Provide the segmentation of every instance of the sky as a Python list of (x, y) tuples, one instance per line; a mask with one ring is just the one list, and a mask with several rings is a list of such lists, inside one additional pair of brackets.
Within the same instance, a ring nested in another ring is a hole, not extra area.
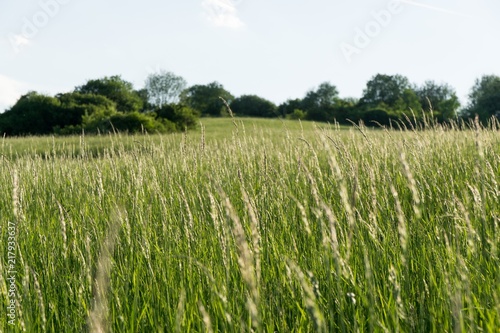
[(307, 0), (144, 0), (140, 1), (122, 0), (0, 0), (0, 112), (14, 105), (20, 96), (32, 90), (51, 95), (71, 91), (88, 80), (117, 75), (133, 83), (136, 89), (142, 88), (148, 75), (163, 69), (185, 77), (189, 85), (219, 82), (234, 95), (255, 94), (279, 104), (290, 98), (300, 98), (323, 82), (328, 81), (337, 87), (341, 97), (361, 97), (367, 82), (376, 74), (402, 74), (418, 86), (429, 80), (449, 84), (455, 88), (462, 104), (466, 104), (468, 95), (476, 79), (487, 74), (500, 75), (500, 1), (496, 0)]

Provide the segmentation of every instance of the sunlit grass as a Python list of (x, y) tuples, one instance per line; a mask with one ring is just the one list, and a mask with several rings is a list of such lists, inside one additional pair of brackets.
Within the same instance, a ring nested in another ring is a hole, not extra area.
[[(2, 224), (1, 271), (7, 271), (7, 220), (17, 223), (16, 282), (19, 303), (14, 326), (8, 326), (8, 317), (0, 310), (0, 326), (4, 331), (51, 332), (111, 331), (120, 332), (242, 332), (338, 331), (497, 332), (500, 326), (500, 135), (493, 131), (443, 131), (438, 128), (429, 131), (409, 132), (338, 128), (334, 126), (274, 120), (232, 119), (202, 119), (198, 131), (172, 135), (157, 135), (3, 139), (0, 152), (0, 204)], [(8, 286), (5, 273), (0, 280), (2, 310), (7, 308)]]

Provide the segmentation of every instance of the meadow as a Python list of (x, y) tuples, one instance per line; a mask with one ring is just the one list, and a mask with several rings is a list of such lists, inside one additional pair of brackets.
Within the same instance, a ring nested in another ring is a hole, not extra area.
[(383, 130), (275, 120), (241, 119), (202, 119), (198, 130), (183, 134), (163, 135), (121, 135), (21, 138), (2, 138), (0, 145), (0, 332), (500, 332), (500, 135), (497, 129), (472, 128), (468, 130), (438, 127), (417, 131)]

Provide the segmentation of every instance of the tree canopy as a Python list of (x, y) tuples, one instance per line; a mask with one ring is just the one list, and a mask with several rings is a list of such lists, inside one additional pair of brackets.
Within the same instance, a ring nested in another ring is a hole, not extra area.
[(167, 104), (156, 110), (157, 118), (166, 119), (173, 122), (175, 126), (178, 131), (183, 131), (187, 129), (191, 129), (196, 127), (199, 115), (199, 113), (190, 107), (183, 104), (178, 104), (170, 103), (172, 104)]
[(302, 109), (302, 99), (298, 98), (294, 99), (289, 99), (279, 105), (277, 110), (279, 115), (282, 117), (286, 117), (292, 114), (297, 110), (304, 112)]
[(187, 84), (186, 80), (180, 76), (175, 75), (174, 73), (162, 70), (158, 72), (148, 75), (145, 84), (145, 88), (149, 103), (160, 108), (166, 104), (178, 102), (181, 92), (186, 88)]
[(121, 112), (129, 112), (140, 111), (143, 106), (143, 101), (137, 92), (133, 88), (132, 83), (126, 81), (121, 78), (121, 76), (112, 76), (110, 77), (105, 77), (100, 79), (90, 80), (83, 85), (75, 88), (75, 92), (83, 94), (90, 94), (103, 96), (116, 103), (117, 110)]
[(415, 91), (424, 110), (433, 111), (434, 115), (441, 121), (443, 121), (456, 118), (460, 103), (455, 91), (451, 86), (445, 83), (443, 84), (437, 84), (436, 82), (428, 80), (424, 84)]
[(393, 75), (377, 74), (367, 82), (366, 87), (363, 92), (363, 95), (360, 100), (360, 105), (367, 109), (374, 108), (379, 108), (379, 107), (392, 109), (404, 107), (405, 91), (407, 94), (406, 99), (411, 98), (408, 93), (408, 91), (412, 88), (407, 78), (398, 74), (399, 75)]
[(352, 121), (361, 121), (370, 126), (391, 126), (395, 123), (422, 122), (431, 119), (439, 123), (448, 122), (457, 118), (468, 119), (478, 116), (481, 122), (486, 123), (493, 117), (500, 118), (500, 76), (486, 75), (476, 80), (469, 96), (469, 104), (460, 110), (460, 103), (454, 88), (447, 84), (429, 80), (420, 86), (411, 83), (404, 75), (377, 74), (368, 81), (360, 99), (339, 97), (338, 87), (329, 82), (324, 82), (306, 92), (302, 98), (291, 98), (277, 106), (272, 102), (256, 95), (242, 95), (236, 98), (218, 82), (188, 86), (183, 78), (171, 72), (162, 70), (147, 77), (144, 88), (135, 90), (132, 84), (117, 75), (90, 80), (70, 92), (50, 96), (36, 92), (30, 92), (20, 97), (16, 104), (0, 115), (0, 135), (37, 135), (54, 134), (99, 133), (115, 131), (140, 132), (165, 132), (182, 131), (196, 127), (199, 117), (213, 117), (228, 116), (228, 111), (222, 99), (228, 102), (236, 116), (263, 117), (278, 117), (348, 124)]
[(476, 114), (483, 123), (486, 123), (492, 117), (500, 118), (500, 77), (495, 75), (485, 75), (479, 79), (477, 79), (473, 87), (469, 96), (470, 101), (468, 106), (463, 111), (463, 116), (467, 118), (474, 118)]
[(58, 94), (54, 97), (49, 96), (35, 92), (31, 92), (21, 97), (13, 107), (0, 115), (0, 134), (11, 135), (77, 134), (83, 131), (87, 133), (103, 133), (119, 131), (132, 133), (143, 132), (170, 132), (184, 130), (196, 126), (198, 114), (188, 107), (174, 105), (174, 112), (169, 113), (163, 111), (164, 106), (151, 110), (144, 110), (144, 93), (135, 91), (132, 84), (124, 80), (119, 75), (95, 80), (90, 80), (85, 84), (76, 88), (73, 92)]
[(222, 98), (229, 103), (234, 99), (234, 96), (223, 87), (223, 85), (217, 82), (213, 82), (206, 85), (195, 85), (188, 88), (183, 91), (180, 96), (180, 101), (198, 112), (203, 116), (219, 116), (227, 114), (224, 103), (221, 99)]
[(260, 117), (276, 117), (277, 113), (277, 106), (272, 102), (258, 96), (254, 95), (244, 95), (235, 99), (231, 102), (230, 106), (235, 115), (239, 116)]
[(41, 135), (51, 133), (55, 126), (62, 126), (71, 124), (71, 115), (65, 114), (65, 109), (61, 107), (60, 101), (56, 98), (34, 92), (29, 92), (21, 97), (13, 107), (1, 115), (0, 122), (0, 128), (3, 133), (9, 135)]
[(328, 82), (324, 82), (319, 85), (317, 89), (308, 91), (302, 101), (301, 110), (305, 111), (307, 114), (306, 118), (311, 120), (324, 121), (331, 121), (334, 119), (335, 115), (334, 107), (338, 101), (338, 91), (335, 86)]

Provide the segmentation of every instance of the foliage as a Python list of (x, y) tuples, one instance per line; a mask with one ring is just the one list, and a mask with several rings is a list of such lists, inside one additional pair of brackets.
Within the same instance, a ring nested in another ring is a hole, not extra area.
[(460, 103), (455, 91), (449, 84), (438, 84), (433, 81), (426, 81), (423, 86), (419, 87), (416, 92), (421, 104), (425, 111), (432, 111), (433, 115), (436, 116), (438, 121), (442, 122), (456, 119), (457, 111), (460, 107)]
[(303, 111), (299, 109), (295, 109), (292, 113), (287, 115), (287, 119), (296, 120), (303, 120), (305, 119), (307, 114)]
[(102, 95), (90, 94), (84, 94), (77, 92), (73, 92), (69, 93), (65, 93), (56, 95), (56, 97), (60, 102), (62, 107), (69, 108), (75, 108), (83, 110), (83, 114), (87, 113), (90, 114), (94, 112), (99, 108), (111, 110), (116, 110), (116, 103), (106, 97)]
[(358, 106), (360, 100), (353, 98), (346, 98), (342, 99), (338, 98), (336, 102), (334, 109), (334, 120), (341, 124), (350, 124), (350, 121), (354, 121), (356, 122), (360, 120), (360, 113), (362, 112)]
[(399, 120), (393, 116), (387, 110), (380, 108), (375, 108), (377, 109), (372, 109), (365, 111), (361, 114), (360, 120), (362, 120), (365, 125), (377, 127), (378, 126), (390, 126), (393, 122)]
[(421, 116), (422, 112), (422, 107), (420, 103), (419, 98), (415, 92), (414, 88), (406, 88), (402, 93), (402, 94), (395, 103), (393, 108), (388, 108), (397, 111), (403, 111), (403, 113), (407, 113), (408, 110), (412, 112), (417, 115)]
[(300, 110), (302, 106), (302, 99), (296, 98), (298, 99), (289, 99), (282, 103), (278, 106), (277, 111), (280, 116), (284, 118), (290, 115), (295, 112), (295, 110), (299, 109)]
[[(362, 121), (369, 125), (378, 123), (386, 126), (396, 122), (404, 128), (431, 123), (450, 123), (457, 119), (457, 111), (460, 106), (455, 90), (447, 84), (439, 84), (429, 80), (420, 87), (410, 83), (408, 79), (401, 75), (377, 74), (368, 81), (361, 99), (340, 98), (337, 88), (329, 82), (323, 82), (318, 87), (307, 92), (303, 98), (289, 99), (278, 106), (256, 95), (243, 95), (236, 98), (217, 81), (204, 85), (195, 85), (185, 89), (186, 80), (170, 72), (161, 71), (147, 77), (145, 89), (134, 90), (133, 85), (117, 75), (89, 81), (71, 93), (59, 94), (53, 97), (32, 92), (24, 96), (9, 110), (0, 116), (0, 131), (3, 135), (58, 134), (78, 134), (88, 126), (82, 122), (85, 116), (87, 122), (94, 118), (92, 124), (109, 130), (110, 117), (114, 117), (116, 123), (123, 124), (123, 129), (130, 132), (139, 131), (146, 127), (153, 131), (170, 131), (174, 128), (180, 131), (196, 127), (198, 116), (227, 116), (228, 112), (223, 100), (227, 101), (235, 113), (241, 116), (262, 117), (276, 117), (345, 124)], [(463, 119), (472, 119), (477, 114), (481, 122), (486, 123), (493, 117), (500, 118), (500, 76), (486, 75), (477, 80), (471, 92), (469, 105), (459, 112)], [(147, 116), (137, 118), (136, 114), (126, 118), (121, 113), (140, 112)], [(139, 126), (132, 131), (132, 124)]]
[(78, 115), (78, 118), (73, 120), (75, 121), (70, 124), (73, 125), (81, 124), (83, 115), (91, 115), (95, 113), (104, 112), (116, 112), (116, 103), (110, 100), (106, 97), (101, 95), (85, 94), (74, 92), (72, 93), (60, 94), (56, 96), (61, 103), (62, 107), (63, 107), (74, 112), (70, 112)]
[[(231, 122), (227, 119), (202, 119), (205, 125), (202, 133), (165, 136), (107, 136), (59, 138), (6, 138), (0, 146), (0, 209), (5, 225), (2, 239), (7, 244), (7, 227), (15, 226), (16, 320), (9, 328), (5, 311), (0, 318), (0, 331), (55, 332), (378, 332), (497, 332), (500, 325), (499, 192), (500, 149), (497, 130), (457, 131), (453, 129), (420, 132), (378, 131), (361, 128), (340, 129), (329, 125), (292, 122), (262, 119)], [(0, 301), (6, 305), (10, 283), (5, 274), (0, 275)], [(0, 248), (0, 266), (7, 271), (7, 245)]]
[[(107, 133), (116, 131), (132, 133), (145, 132), (154, 133), (172, 132), (176, 130), (182, 131), (196, 127), (198, 113), (183, 105), (171, 105), (173, 112), (167, 117), (164, 110), (158, 109), (163, 114), (159, 117), (152, 111), (155, 108), (147, 103), (136, 103), (136, 98), (143, 99), (144, 91), (134, 92), (132, 85), (122, 80), (118, 76), (99, 80), (91, 80), (85, 85), (76, 89), (75, 92), (59, 94), (54, 97), (47, 96), (32, 92), (24, 96), (9, 110), (0, 116), (0, 133), (11, 136), (56, 134), (67, 135), (86, 133)], [(145, 114), (130, 110), (141, 105), (149, 109)], [(130, 105), (135, 105), (126, 112), (120, 111), (119, 105)]]
[(193, 129), (197, 127), (198, 120), (199, 116), (198, 112), (189, 107), (185, 105), (179, 104), (169, 104), (155, 110), (155, 114), (156, 112), (157, 117), (170, 121), (175, 124), (176, 129), (179, 131), (184, 131), (188, 129)]
[(116, 103), (101, 95), (83, 94), (76, 92), (60, 94), (56, 95), (56, 97), (60, 102), (62, 107), (67, 110), (66, 114), (74, 115), (73, 121), (64, 125), (58, 125), (53, 128), (53, 133), (60, 135), (65, 135), (80, 134), (85, 129), (82, 123), (85, 116), (105, 113), (110, 114), (116, 112)]
[(90, 80), (85, 84), (76, 88), (75, 91), (82, 94), (90, 94), (104, 96), (116, 103), (116, 107), (119, 112), (129, 112), (140, 111), (143, 107), (143, 101), (136, 91), (133, 88), (132, 83), (126, 81), (121, 78), (121, 76), (112, 76), (110, 77), (106, 77), (94, 80)]
[(186, 80), (180, 76), (175, 75), (174, 73), (163, 70), (149, 75), (146, 80), (145, 84), (145, 88), (147, 92), (149, 103), (160, 108), (165, 105), (171, 103), (175, 103), (179, 101), (179, 97), (182, 91), (186, 88), (187, 84)]
[(206, 85), (195, 85), (188, 88), (181, 93), (180, 99), (181, 103), (186, 105), (197, 111), (203, 116), (217, 116), (226, 115), (227, 113), (225, 106), (221, 98), (225, 99), (229, 104), (234, 98), (219, 82), (213, 82)]
[(154, 105), (150, 103), (148, 92), (145, 88), (137, 90), (136, 89), (136, 94), (138, 95), (142, 102), (142, 107), (141, 112), (153, 112), (151, 111), (155, 109), (155, 106)]
[(324, 121), (329, 121), (332, 116), (332, 108), (338, 95), (336, 87), (327, 82), (321, 84), (316, 90), (312, 90), (306, 93), (306, 95), (302, 101), (302, 109), (307, 112), (307, 118), (311, 120)]
[(118, 112), (108, 112), (96, 112), (91, 115), (84, 116), (82, 126), (86, 133), (105, 133), (103, 134), (120, 132), (133, 133), (141, 133), (145, 132), (150, 133), (162, 133), (175, 131), (175, 124), (167, 120), (158, 121), (153, 116), (137, 112), (130, 112), (126, 113)]
[(308, 91), (301, 104), (301, 109), (307, 112), (307, 119), (318, 121), (331, 121), (335, 118), (334, 113), (335, 113), (334, 108), (338, 100), (338, 91), (336, 87), (328, 82), (324, 82), (315, 90)]
[(399, 75), (394, 75), (394, 76), (382, 74), (377, 74), (369, 80), (363, 93), (360, 103), (369, 107), (376, 107), (383, 103), (388, 106), (392, 106), (395, 105), (402, 95), (403, 91), (410, 88), (410, 83), (406, 77)]
[(462, 115), (466, 118), (474, 118), (477, 113), (481, 122), (485, 123), (492, 117), (500, 118), (500, 77), (493, 75), (485, 75), (476, 81), (469, 96), (470, 102), (468, 106), (463, 110)]
[(302, 107), (307, 110), (322, 108), (328, 108), (334, 106), (338, 97), (338, 91), (335, 86), (328, 82), (325, 82), (320, 84), (316, 90), (312, 90), (308, 92), (302, 101)]
[(230, 106), (235, 115), (239, 116), (260, 117), (268, 117), (266, 118), (275, 117), (278, 115), (276, 105), (270, 101), (255, 95), (243, 95), (233, 100), (230, 104)]
[(416, 112), (420, 112), (421, 106), (413, 87), (411, 85), (406, 77), (399, 75), (392, 75), (378, 74), (368, 81), (359, 105), (366, 110), (372, 108), (382, 108), (407, 113), (410, 109)]
[(12, 108), (0, 115), (0, 133), (7, 135), (40, 135), (52, 133), (54, 127), (59, 126), (61, 127), (78, 123), (79, 114), (73, 110), (62, 108), (59, 100), (55, 98), (34, 92), (30, 92), (22, 96)]

